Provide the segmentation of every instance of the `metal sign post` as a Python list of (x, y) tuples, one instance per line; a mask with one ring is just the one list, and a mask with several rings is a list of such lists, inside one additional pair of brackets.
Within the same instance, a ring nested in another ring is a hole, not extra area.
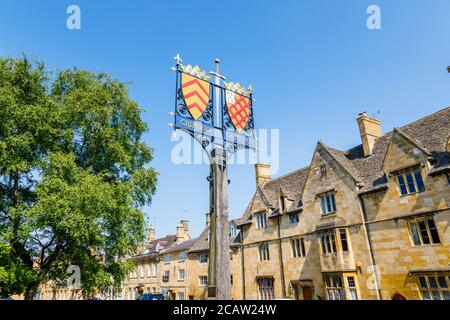
[(208, 178), (210, 185), (210, 220), (208, 282), (208, 297), (212, 299), (231, 300), (231, 270), (229, 241), (230, 237), (228, 215), (228, 189), (227, 158), (235, 152), (241, 149), (255, 149), (254, 126), (252, 104), (252, 89), (245, 89), (238, 84), (224, 82), (225, 78), (219, 71), (220, 59), (215, 60), (215, 72), (208, 73), (215, 77), (214, 82), (210, 82), (210, 77), (197, 66), (183, 65), (181, 58), (178, 54), (175, 58), (176, 65), (172, 70), (176, 72), (176, 98), (174, 118), (174, 130), (179, 129), (188, 133), (199, 142), (207, 153), (210, 161), (210, 174)]

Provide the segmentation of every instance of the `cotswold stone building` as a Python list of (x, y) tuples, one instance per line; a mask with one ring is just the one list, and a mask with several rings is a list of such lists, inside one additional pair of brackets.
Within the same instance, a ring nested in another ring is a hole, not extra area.
[[(188, 221), (183, 219), (176, 228), (176, 234), (155, 239), (155, 231), (152, 225), (148, 232), (148, 240), (146, 244), (138, 250), (138, 254), (129, 258), (134, 262), (136, 267), (130, 274), (128, 279), (124, 285), (124, 289), (121, 298), (128, 300), (134, 300), (142, 293), (165, 293), (169, 298), (174, 298), (179, 290), (171, 290), (169, 284), (175, 285), (177, 289), (182, 289), (178, 292), (184, 292), (183, 288), (185, 279), (180, 270), (186, 267), (174, 268), (173, 261), (176, 260), (184, 261), (182, 253), (186, 247), (186, 243), (192, 242), (189, 235)], [(171, 281), (178, 272), (180, 282)], [(181, 294), (177, 297), (182, 298)]]
[[(450, 233), (449, 228), (450, 208), (450, 107), (382, 135), (381, 122), (362, 113), (356, 118), (362, 144), (348, 150), (336, 150), (319, 141), (308, 166), (272, 180), (269, 165), (256, 164), (256, 190), (242, 218), (230, 221), (230, 243), (232, 299), (278, 299), (288, 297), (301, 300), (320, 299), (450, 299)], [(209, 220), (207, 215), (206, 227), (198, 238), (180, 237), (173, 238), (160, 250), (134, 257), (137, 262), (139, 279), (131, 277), (127, 285), (128, 299), (135, 298), (140, 286), (148, 292), (163, 292), (173, 299), (207, 299)], [(158, 265), (154, 282), (144, 280), (152, 262)]]
[[(319, 140), (308, 166), (272, 180), (269, 165), (256, 164), (256, 190), (241, 218), (230, 221), (230, 243), (232, 299), (278, 299), (288, 297), (301, 300), (319, 299), (450, 299), (450, 107), (382, 135), (381, 122), (362, 113), (356, 118), (362, 144), (345, 151), (332, 148)], [(150, 227), (148, 243), (132, 259), (136, 264), (136, 270), (131, 273), (120, 298), (135, 300), (140, 293), (162, 293), (171, 299), (206, 299), (208, 278), (209, 216), (207, 214), (205, 230), (196, 238), (190, 239), (187, 221), (182, 220), (176, 230), (176, 234), (154, 239), (154, 229)], [(69, 291), (46, 291), (46, 298), (69, 299)]]
[(420, 299), (450, 299), (450, 233), (449, 229), (450, 205), (450, 108), (445, 109), (383, 135), (380, 122), (362, 113), (356, 118), (362, 143), (348, 151), (336, 150), (319, 141), (308, 166), (276, 179), (270, 179), (270, 167), (256, 164), (256, 191), (242, 218), (238, 222), (240, 233), (242, 299), (270, 299), (290, 296), (296, 299)]

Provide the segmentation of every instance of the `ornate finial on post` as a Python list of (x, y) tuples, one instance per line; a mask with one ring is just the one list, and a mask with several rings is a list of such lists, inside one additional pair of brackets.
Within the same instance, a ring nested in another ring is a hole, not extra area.
[(220, 85), (220, 79), (225, 80), (226, 80), (225, 76), (221, 75), (220, 72), (219, 66), (220, 64), (220, 60), (221, 59), (217, 58), (215, 60), (215, 65), (216, 67), (215, 72), (211, 71), (208, 73), (215, 76), (215, 83), (218, 85)]
[(176, 62), (177, 67), (179, 64), (180, 66), (182, 61), (183, 61), (180, 55), (177, 53), (177, 54), (174, 58), (174, 59)]
[(218, 58), (215, 59), (216, 70), (216, 74), (220, 74), (219, 71), (220, 59)]

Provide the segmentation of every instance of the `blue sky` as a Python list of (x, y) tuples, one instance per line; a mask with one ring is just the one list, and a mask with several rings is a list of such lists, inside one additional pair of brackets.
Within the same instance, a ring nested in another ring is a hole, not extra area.
[[(208, 209), (208, 165), (177, 166), (171, 163), (170, 153), (175, 143), (171, 142), (168, 113), (173, 109), (175, 80), (170, 68), (175, 54), (180, 53), (186, 63), (198, 64), (208, 71), (213, 69), (214, 58), (222, 59), (221, 70), (231, 81), (252, 85), (255, 90), (255, 120), (257, 128), (280, 128), (280, 168), (277, 176), (309, 164), (317, 140), (323, 139), (328, 146), (345, 149), (360, 143), (355, 117), (360, 112), (377, 113), (385, 132), (450, 105), (450, 76), (445, 69), (450, 63), (450, 2), (446, 0), (423, 1), (385, 0), (235, 1), (87, 1), (83, 0), (9, 1), (2, 0), (0, 4), (0, 55), (16, 57), (22, 53), (42, 59), (52, 68), (61, 69), (73, 67), (106, 72), (123, 81), (131, 81), (130, 94), (145, 110), (144, 119), (150, 124), (150, 132), (144, 138), (155, 150), (153, 165), (160, 173), (158, 188), (151, 207), (144, 209), (151, 223), (155, 223), (157, 236), (174, 232), (177, 221), (188, 218), (192, 237), (197, 236), (204, 226), (204, 216)], [(254, 168), (250, 165), (231, 166), (229, 172), (231, 183), (229, 187), (230, 217), (240, 217), (255, 189)], [(66, 9), (71, 3), (81, 7), (82, 29), (70, 31), (66, 27)], [(366, 27), (367, 7), (372, 4), (380, 5), (382, 30), (370, 30)]]

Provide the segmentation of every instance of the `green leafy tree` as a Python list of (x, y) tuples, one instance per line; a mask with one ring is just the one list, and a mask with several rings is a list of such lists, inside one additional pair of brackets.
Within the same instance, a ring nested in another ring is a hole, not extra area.
[(149, 129), (141, 117), (142, 111), (137, 103), (129, 99), (127, 85), (103, 73), (97, 74), (88, 71), (68, 70), (51, 74), (43, 64), (23, 57), (18, 59), (0, 59), (0, 295), (5, 296), (17, 293), (24, 293), (26, 299), (32, 299), (40, 285), (50, 281), (56, 284), (64, 283), (68, 276), (67, 269), (70, 265), (79, 265), (81, 273), (81, 289), (86, 296), (112, 289), (119, 290), (131, 267), (125, 258), (144, 240), (145, 225), (142, 207), (150, 203), (157, 183), (157, 173), (148, 165), (152, 159), (152, 151), (142, 140), (142, 135)]

